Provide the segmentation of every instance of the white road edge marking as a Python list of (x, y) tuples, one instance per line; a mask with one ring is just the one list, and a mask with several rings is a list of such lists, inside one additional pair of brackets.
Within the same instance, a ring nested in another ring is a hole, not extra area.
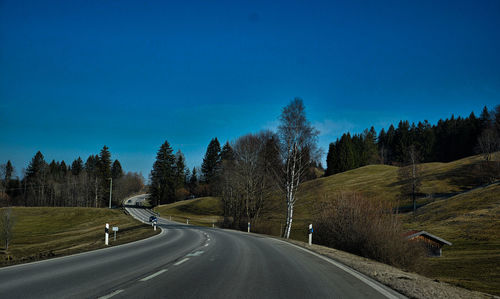
[(393, 299), (408, 298), (403, 295), (398, 293), (399, 297), (393, 294), (384, 288), (373, 281), (369, 279), (355, 270), (348, 267), (340, 263), (316, 253), (312, 251), (294, 244), (289, 243), (281, 240), (275, 239), (276, 240), (297, 248), (301, 250), (309, 253), (315, 256), (324, 260), (329, 263), (334, 265), (355, 277), (371, 287), (380, 293), (384, 296), (388, 298)]
[(181, 260), (174, 264), (174, 266), (178, 266), (183, 263), (189, 260), (189, 258), (185, 258)]
[(204, 253), (204, 251), (200, 250), (186, 255), (188, 257), (190, 257), (195, 256), (195, 257), (200, 255)]
[(210, 245), (208, 244), (203, 245), (206, 247)]
[(125, 290), (116, 290), (116, 291), (109, 294), (105, 296), (100, 297), (97, 299), (107, 299), (119, 294), (123, 292)]
[(143, 282), (153, 278), (167, 271), (167, 269), (162, 269), (164, 270), (161, 270), (153, 274), (139, 280)]

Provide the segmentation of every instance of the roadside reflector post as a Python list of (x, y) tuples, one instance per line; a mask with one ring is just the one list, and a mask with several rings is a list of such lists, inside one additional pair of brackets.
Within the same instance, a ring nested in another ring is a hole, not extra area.
[(116, 232), (118, 231), (118, 227), (112, 227), (112, 229), (114, 233), (114, 241), (116, 241)]
[(106, 223), (105, 226), (105, 245), (108, 245), (109, 243), (109, 223)]
[(155, 220), (154, 222), (154, 230), (155, 232), (157, 227), (157, 223)]
[(169, 220), (172, 220), (172, 216), (168, 216), (170, 217)]
[(249, 234), (250, 232), (250, 222), (248, 222), (247, 231)]
[(312, 240), (313, 228), (311, 223), (309, 226), (308, 234), (309, 232), (309, 245), (312, 245)]
[(189, 218), (186, 218), (186, 223), (189, 224)]

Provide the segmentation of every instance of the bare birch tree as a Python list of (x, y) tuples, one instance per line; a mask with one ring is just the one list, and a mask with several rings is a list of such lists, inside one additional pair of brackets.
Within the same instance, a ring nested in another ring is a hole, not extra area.
[(408, 148), (407, 155), (407, 161), (406, 165), (399, 168), (398, 173), (398, 178), (402, 181), (401, 190), (401, 197), (405, 198), (409, 195), (411, 196), (413, 205), (413, 213), (417, 212), (416, 211), (416, 196), (420, 189), (421, 183), (421, 168), (419, 162), (419, 155), (414, 145), (412, 145)]
[(284, 107), (280, 117), (280, 124), (278, 128), (278, 135), (280, 142), (279, 150), (282, 164), (281, 170), (277, 176), (279, 185), (285, 196), (286, 210), (286, 224), (283, 233), (283, 237), (289, 238), (291, 230), (293, 219), (294, 206), (297, 200), (297, 191), (303, 179), (303, 175), (308, 169), (310, 162), (315, 156), (317, 152), (317, 137), (319, 133), (310, 123), (306, 118), (305, 109), (303, 102), (300, 98), (295, 98), (288, 106)]
[(496, 151), (500, 150), (500, 137), (496, 131), (493, 127), (484, 130), (478, 138), (478, 143), (476, 151), (482, 155), (484, 160), (480, 165), (481, 173), (485, 180), (490, 183), (494, 182), (500, 174), (500, 162), (494, 161), (493, 156)]
[(492, 155), (495, 152), (499, 150), (500, 146), (499, 136), (497, 136), (496, 132), (491, 128), (486, 128), (478, 138), (478, 152), (482, 154), (484, 160), (488, 162), (491, 161)]

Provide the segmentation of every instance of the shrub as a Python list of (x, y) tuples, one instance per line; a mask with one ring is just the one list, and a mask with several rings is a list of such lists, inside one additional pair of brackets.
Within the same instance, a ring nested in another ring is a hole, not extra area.
[(425, 252), (416, 242), (408, 242), (403, 236), (403, 231), (397, 214), (392, 213), (393, 207), (386, 202), (366, 199), (354, 193), (340, 193), (333, 200), (323, 202), (317, 207), (319, 216), (315, 226), (315, 242), (324, 245), (365, 257), (408, 270), (421, 270), (425, 259)]

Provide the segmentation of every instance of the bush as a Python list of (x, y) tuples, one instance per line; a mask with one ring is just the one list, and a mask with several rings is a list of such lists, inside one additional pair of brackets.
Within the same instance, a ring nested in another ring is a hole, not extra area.
[(425, 251), (415, 242), (408, 242), (403, 236), (403, 231), (397, 215), (393, 213), (393, 207), (385, 202), (365, 199), (356, 194), (339, 193), (334, 200), (321, 203), (318, 207), (318, 220), (315, 224), (315, 243), (335, 248), (408, 270), (421, 270), (425, 261)]

